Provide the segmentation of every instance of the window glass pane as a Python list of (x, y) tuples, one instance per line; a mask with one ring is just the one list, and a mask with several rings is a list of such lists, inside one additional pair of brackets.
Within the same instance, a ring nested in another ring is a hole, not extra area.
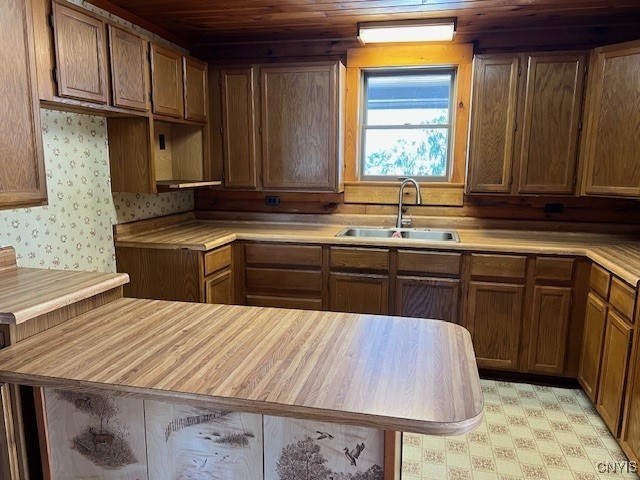
[(445, 128), (405, 129), (365, 129), (363, 172), (363, 176), (392, 176), (394, 180), (400, 176), (422, 176), (447, 177), (448, 142), (449, 130)]
[(442, 73), (420, 73), (408, 74), (404, 73), (396, 75), (382, 74), (369, 76), (367, 83), (366, 106), (366, 125), (414, 125), (445, 124), (449, 123), (450, 113), (449, 109), (451, 92), (452, 74)]

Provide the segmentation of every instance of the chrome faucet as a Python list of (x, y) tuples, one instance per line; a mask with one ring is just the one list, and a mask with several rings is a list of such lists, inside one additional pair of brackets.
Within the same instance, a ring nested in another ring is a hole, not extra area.
[[(412, 183), (416, 189), (416, 205), (421, 205), (421, 195), (420, 188), (418, 183), (415, 179), (411, 178), (404, 178), (400, 186), (399, 191), (399, 198), (397, 219), (396, 224), (396, 228), (410, 227), (412, 223), (411, 219), (403, 219), (403, 196), (404, 188), (408, 183)], [(402, 176), (401, 178), (398, 180), (402, 180)]]

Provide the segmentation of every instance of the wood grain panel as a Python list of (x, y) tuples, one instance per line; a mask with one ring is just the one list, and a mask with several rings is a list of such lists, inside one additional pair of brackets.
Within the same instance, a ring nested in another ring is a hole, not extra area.
[(634, 314), (636, 299), (636, 289), (630, 286), (618, 278), (613, 276), (611, 283), (609, 302), (627, 321), (633, 323), (634, 319)]
[(225, 186), (233, 188), (249, 188), (254, 189), (258, 187), (256, 169), (258, 164), (256, 142), (255, 110), (254, 71), (252, 67), (251, 68), (221, 70), (222, 123), (224, 174), (225, 172)]
[(151, 73), (153, 113), (179, 118), (184, 117), (184, 90), (182, 64), (182, 56), (179, 52), (151, 43)]
[(109, 98), (108, 91), (107, 72), (106, 39), (105, 23), (99, 19), (83, 13), (75, 9), (53, 2), (53, 10), (54, 36), (56, 56), (56, 70), (59, 96), (89, 101), (102, 104), (107, 104)]
[(230, 265), (232, 261), (232, 255), (231, 246), (228, 245), (204, 254), (204, 275), (206, 276)]
[(522, 256), (506, 255), (476, 254), (474, 252), (471, 256), (471, 277), (478, 277), (507, 278), (520, 279), (524, 279), (526, 264), (526, 257)]
[(535, 264), (535, 277), (536, 281), (548, 281), (569, 282), (572, 280), (575, 261), (573, 258), (543, 257), (537, 257)]
[(620, 440), (623, 450), (632, 462), (640, 459), (640, 352), (640, 344), (636, 335), (634, 351), (631, 358), (629, 375), (626, 387), (627, 392)]
[(397, 276), (396, 283), (395, 314), (406, 317), (424, 318), (442, 320), (454, 323), (460, 323), (458, 308), (460, 301), (460, 280), (418, 277)]
[(514, 137), (517, 108), (518, 87), (519, 57), (516, 53), (508, 55), (479, 55), (475, 57), (471, 134), (469, 151), (467, 184), (469, 193), (509, 193), (511, 189), (514, 148)]
[(397, 257), (397, 270), (400, 272), (413, 272), (429, 274), (454, 275), (459, 275), (461, 267), (461, 259), (462, 255), (460, 253), (438, 252), (430, 252), (406, 250), (398, 250)]
[(264, 189), (276, 189), (316, 191), (337, 191), (337, 173), (339, 158), (338, 120), (341, 114), (338, 107), (338, 65), (333, 63), (310, 66), (278, 67), (262, 67), (260, 71), (261, 92), (262, 166), (262, 185)]
[(283, 268), (292, 267), (306, 267), (320, 270), (322, 267), (322, 247), (318, 245), (283, 245), (271, 243), (247, 243), (245, 249), (245, 261), (247, 265), (254, 266), (265, 266), (269, 265)]
[(156, 193), (155, 178), (156, 174), (152, 146), (152, 126), (149, 118), (107, 118), (107, 129), (109, 141), (109, 162), (111, 178), (111, 192), (150, 193)]
[(207, 100), (208, 84), (207, 73), (208, 69), (206, 63), (190, 57), (183, 57), (184, 107), (184, 119), (200, 122), (206, 122), (208, 111), (208, 98)]
[(590, 281), (591, 289), (595, 291), (599, 295), (606, 300), (609, 298), (609, 294), (611, 282), (611, 274), (606, 270), (594, 263), (591, 268)]
[(467, 326), (472, 335), (478, 366), (482, 368), (495, 368), (501, 370), (514, 370), (518, 369), (518, 363), (522, 325), (522, 313), (524, 293), (524, 285), (518, 285), (478, 282), (472, 281), (469, 285), (467, 321)]
[(20, 0), (3, 0), (0, 4), (3, 13), (0, 19), (0, 58), (3, 66), (0, 72), (0, 98), (2, 98), (2, 114), (0, 118), (0, 147), (2, 168), (0, 168), (0, 209), (25, 205), (33, 205), (46, 203), (47, 193), (36, 75), (35, 50), (32, 36), (31, 3)]
[(112, 102), (114, 106), (143, 111), (149, 111), (149, 105), (148, 42), (141, 37), (127, 32), (112, 25), (108, 25), (112, 90)]
[(389, 249), (359, 248), (336, 247), (330, 247), (330, 269), (337, 269), (362, 270), (385, 271), (389, 271)]
[(0, 471), (3, 479), (13, 480), (17, 480), (21, 479), (18, 463), (18, 456), (15, 443), (15, 437), (13, 413), (11, 406), (10, 387), (9, 383), (0, 383)]
[(578, 375), (578, 379), (585, 392), (595, 404), (597, 396), (600, 375), (600, 371), (607, 313), (607, 305), (596, 295), (589, 293), (588, 296), (585, 316), (583, 340), (581, 351), (581, 357)]
[(14, 270), (17, 268), (16, 257), (16, 253), (14, 248), (10, 246), (6, 246), (4, 247), (0, 247), (0, 272), (10, 270)]
[(258, 295), (248, 294), (246, 297), (246, 305), (250, 306), (282, 308), (308, 310), (322, 310), (322, 299), (316, 298), (308, 298), (284, 296), (264, 295)]
[(573, 193), (574, 175), (578, 147), (579, 125), (581, 120), (583, 88), (586, 58), (583, 53), (567, 54), (542, 53), (529, 55), (528, 59), (523, 128), (523, 138), (520, 157), (519, 193), (569, 194)]
[(587, 134), (585, 193), (595, 195), (640, 196), (640, 172), (634, 160), (640, 148), (640, 138), (637, 134), (640, 129), (640, 119), (637, 114), (640, 109), (640, 42), (596, 49), (593, 73), (594, 79), (590, 98), (591, 106)]
[(305, 292), (321, 294), (322, 288), (322, 273), (319, 271), (297, 270), (289, 270), (270, 268), (262, 268), (248, 267), (245, 272), (247, 293), (264, 293), (281, 291), (290, 292)]
[[(444, 322), (415, 319), (251, 307), (169, 302), (137, 299), (120, 299), (0, 351), (0, 381), (81, 390), (122, 392), (130, 396), (185, 403), (203, 407), (315, 420), (381, 429), (440, 435), (460, 434), (476, 427), (482, 418), (483, 399), (469, 334), (460, 326)], [(441, 388), (433, 388), (436, 379)]]
[(207, 303), (214, 304), (234, 304), (233, 279), (232, 272), (230, 269), (221, 272), (205, 281), (205, 299)]
[(631, 327), (614, 312), (610, 310), (607, 314), (607, 321), (602, 358), (601, 373), (596, 406), (597, 410), (614, 436), (618, 438), (621, 418), (623, 397), (631, 345), (632, 333)]
[(389, 277), (380, 275), (346, 274), (348, 273), (330, 273), (329, 280), (329, 293), (330, 303), (329, 310), (339, 312), (382, 314), (388, 313), (389, 283)]
[(527, 362), (527, 371), (537, 373), (556, 375), (562, 374), (564, 369), (572, 291), (570, 287), (535, 286), (533, 296), (533, 307), (531, 313), (529, 340), (529, 348)]

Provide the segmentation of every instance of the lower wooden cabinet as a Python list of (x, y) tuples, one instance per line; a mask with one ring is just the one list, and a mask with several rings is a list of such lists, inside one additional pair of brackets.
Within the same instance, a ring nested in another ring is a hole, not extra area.
[(229, 268), (221, 272), (214, 275), (205, 281), (205, 297), (206, 303), (217, 304), (232, 304), (234, 296), (233, 293), (233, 281), (232, 272)]
[(630, 365), (630, 374), (628, 377), (626, 391), (626, 401), (622, 426), (621, 441), (621, 445), (624, 451), (630, 460), (638, 461), (640, 458), (640, 344), (637, 337), (634, 342), (636, 344)]
[(385, 275), (378, 275), (343, 273), (331, 273), (329, 283), (330, 311), (358, 313), (383, 314), (388, 314), (388, 301), (389, 277)]
[(527, 365), (527, 372), (546, 374), (561, 374), (564, 369), (572, 291), (571, 287), (539, 286), (534, 286), (533, 304), (531, 313)]
[(443, 320), (454, 323), (459, 323), (458, 307), (460, 300), (460, 279), (450, 279), (415, 277), (399, 276), (396, 281), (395, 314), (402, 316)]
[(524, 292), (524, 285), (478, 282), (472, 281), (469, 286), (467, 320), (467, 326), (471, 333), (477, 361), (479, 367), (506, 370), (517, 370), (520, 347), (520, 342), (522, 327), (522, 311)]
[(585, 317), (581, 359), (578, 375), (578, 379), (585, 392), (594, 403), (596, 400), (597, 388), (599, 379), (601, 355), (605, 329), (607, 312), (607, 304), (591, 291), (588, 295)]
[(632, 327), (615, 312), (608, 310), (601, 369), (601, 376), (598, 391), (596, 408), (615, 437), (619, 432), (622, 408), (623, 396), (628, 365), (632, 334)]

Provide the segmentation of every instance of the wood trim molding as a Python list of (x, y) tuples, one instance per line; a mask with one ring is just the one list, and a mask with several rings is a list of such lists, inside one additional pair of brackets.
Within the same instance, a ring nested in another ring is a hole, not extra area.
[[(411, 45), (366, 47), (349, 49), (347, 53), (347, 85), (344, 139), (345, 177), (345, 203), (397, 203), (397, 189), (399, 184), (389, 183), (382, 190), (379, 182), (359, 182), (358, 167), (361, 122), (359, 105), (361, 96), (362, 80), (362, 71), (369, 68), (412, 66), (452, 66), (457, 67), (455, 95), (453, 158), (451, 186), (456, 187), (464, 183), (468, 140), (472, 71), (473, 45), (469, 44), (412, 44)], [(462, 206), (462, 192), (453, 194), (453, 189), (442, 190), (442, 185), (423, 184), (433, 193), (432, 198), (427, 200), (427, 204), (457, 206)], [(395, 189), (395, 201), (390, 201), (390, 191), (386, 189)]]

